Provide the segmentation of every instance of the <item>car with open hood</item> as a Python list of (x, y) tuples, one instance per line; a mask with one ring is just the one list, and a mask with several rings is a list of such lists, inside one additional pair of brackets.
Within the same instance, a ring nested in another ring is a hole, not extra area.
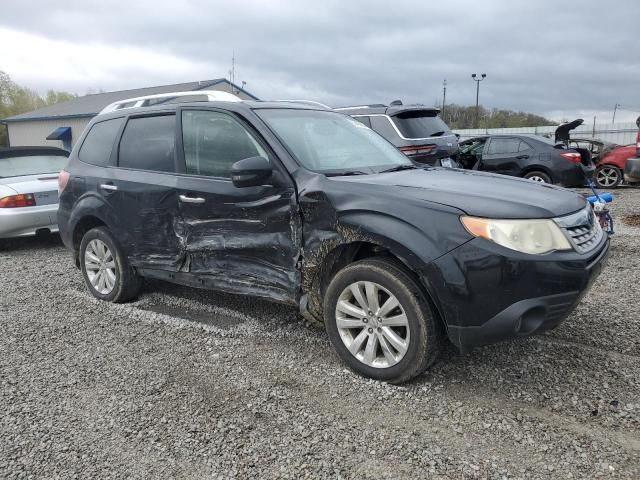
[(91, 294), (104, 301), (121, 302), (134, 298), (140, 291), (142, 277), (277, 301), (297, 307), (308, 322), (325, 325), (330, 342), (341, 359), (356, 372), (382, 381), (403, 382), (421, 373), (436, 360), (446, 338), (463, 352), (480, 345), (542, 332), (555, 327), (572, 312), (602, 269), (610, 243), (584, 198), (570, 191), (525, 180), (480, 172), (418, 166), (382, 137), (352, 117), (307, 103), (243, 101), (227, 93), (202, 91), (159, 95), (115, 102), (89, 123), (60, 176), (59, 222), (62, 239), (69, 248)]

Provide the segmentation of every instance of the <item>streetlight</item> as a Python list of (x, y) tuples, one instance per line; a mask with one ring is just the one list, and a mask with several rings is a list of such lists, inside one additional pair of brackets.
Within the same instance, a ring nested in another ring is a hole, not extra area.
[(476, 92), (476, 128), (480, 127), (479, 126), (479, 85), (481, 81), (485, 79), (487, 75), (484, 73), (481, 74), (481, 78), (477, 78), (477, 76), (474, 72), (471, 76), (473, 77), (472, 78), (476, 83), (477, 87)]

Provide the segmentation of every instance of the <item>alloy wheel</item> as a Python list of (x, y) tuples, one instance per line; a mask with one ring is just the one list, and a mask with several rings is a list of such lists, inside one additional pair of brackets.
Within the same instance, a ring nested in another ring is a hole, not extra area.
[(93, 288), (99, 293), (103, 295), (107, 295), (111, 293), (116, 284), (116, 267), (115, 260), (111, 251), (104, 241), (97, 239), (93, 239), (88, 244), (85, 251), (84, 260), (85, 268), (87, 276)]
[(337, 302), (335, 312), (335, 319), (339, 334), (344, 344), (351, 354), (361, 362), (371, 367), (378, 368), (388, 368), (400, 362), (408, 350), (410, 339), (409, 323), (404, 309), (396, 297), (387, 289), (376, 283), (368, 281), (360, 281), (351, 284), (344, 289)]
[(537, 175), (533, 175), (527, 178), (529, 179), (529, 180), (540, 183), (546, 183), (546, 180), (543, 178)]
[(600, 168), (597, 172), (596, 177), (598, 185), (604, 187), (611, 187), (617, 185), (619, 181), (619, 173), (618, 168), (607, 166)]

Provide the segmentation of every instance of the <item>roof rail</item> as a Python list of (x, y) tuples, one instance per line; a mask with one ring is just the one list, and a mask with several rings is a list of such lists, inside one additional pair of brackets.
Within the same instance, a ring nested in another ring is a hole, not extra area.
[(368, 105), (364, 105), (352, 106), (336, 108), (333, 110), (338, 110), (336, 111), (343, 110), (357, 109), (372, 108), (380, 108), (387, 107), (387, 105), (383, 104), (372, 104)]
[(274, 100), (274, 102), (283, 102), (300, 103), (318, 106), (320, 106), (324, 108), (330, 109), (332, 108), (324, 104), (316, 101), (300, 99), (286, 99), (284, 100)]
[(160, 101), (164, 99), (169, 100), (178, 97), (205, 96), (208, 101), (215, 101), (238, 102), (243, 100), (235, 95), (224, 91), (206, 90), (197, 90), (195, 91), (190, 91), (170, 92), (120, 100), (112, 103), (105, 107), (99, 114), (103, 114), (124, 109), (149, 106), (150, 101), (155, 100), (159, 102), (152, 104), (163, 103)]

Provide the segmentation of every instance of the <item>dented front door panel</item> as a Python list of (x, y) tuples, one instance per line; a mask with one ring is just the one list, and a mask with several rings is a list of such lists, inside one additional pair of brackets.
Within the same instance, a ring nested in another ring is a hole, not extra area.
[(300, 224), (293, 187), (268, 185), (256, 187), (236, 188), (230, 180), (184, 176), (178, 178), (178, 195), (184, 199), (179, 202), (179, 215), (175, 227), (176, 235), (181, 238), (183, 257), (177, 271), (193, 274), (206, 279), (208, 287), (230, 292), (264, 297), (285, 302), (295, 302), (301, 277), (297, 268), (300, 240), (299, 236)]

